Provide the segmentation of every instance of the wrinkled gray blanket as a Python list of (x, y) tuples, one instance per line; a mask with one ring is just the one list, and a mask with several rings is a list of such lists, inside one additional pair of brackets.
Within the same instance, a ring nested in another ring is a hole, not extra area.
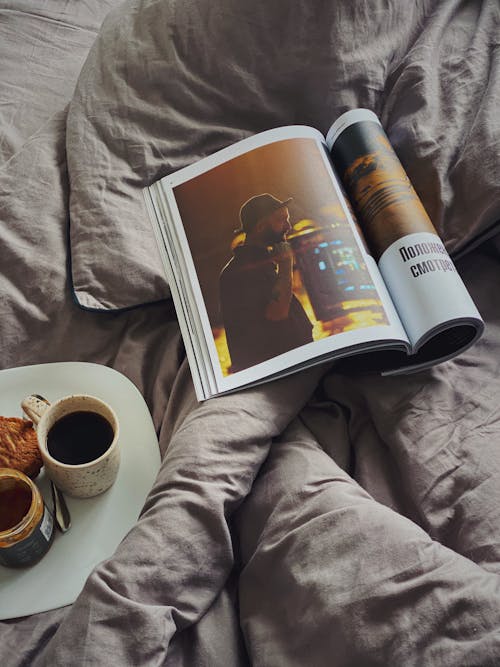
[[(139, 520), (111, 558), (96, 568), (73, 606), (0, 623), (0, 665), (134, 665), (239, 666), (498, 665), (500, 661), (500, 319), (497, 294), (500, 277), (500, 244), (494, 234), (500, 217), (499, 10), (497, 2), (387, 2), (278, 3), (145, 1), (124, 3), (34, 1), (0, 2), (0, 367), (79, 359), (109, 365), (131, 378), (147, 401), (159, 436), (163, 464)], [(400, 378), (348, 377), (325, 366), (246, 391), (197, 405), (174, 313), (141, 209), (139, 189), (154, 178), (255, 131), (282, 124), (304, 122), (325, 130), (332, 119), (351, 105), (376, 109), (450, 251), (464, 253), (457, 265), (487, 324), (484, 338), (461, 357), (426, 372)]]

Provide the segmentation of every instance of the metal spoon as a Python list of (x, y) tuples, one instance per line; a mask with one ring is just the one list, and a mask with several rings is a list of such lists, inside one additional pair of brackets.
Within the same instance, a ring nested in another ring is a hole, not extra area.
[(53, 502), (53, 512), (56, 523), (61, 532), (64, 533), (70, 529), (71, 525), (71, 517), (64, 497), (61, 491), (60, 491), (52, 481), (50, 482)]

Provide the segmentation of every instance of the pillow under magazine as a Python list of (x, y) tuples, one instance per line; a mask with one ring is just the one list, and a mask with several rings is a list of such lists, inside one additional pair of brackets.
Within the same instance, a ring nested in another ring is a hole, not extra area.
[(308, 124), (325, 133), (341, 112), (361, 105), (377, 112), (415, 187), (450, 252), (458, 253), (492, 230), (500, 215), (500, 121), (496, 111), (500, 56), (494, 48), (497, 32), (496, 3), (423, 2), (413, 4), (374, 2), (368, 11), (364, 0), (346, 0), (323, 4), (320, 14), (305, 0), (288, 3), (285, 14), (280, 3), (237, 0), (149, 0), (128, 2), (108, 15), (82, 70), (68, 114), (67, 148), (70, 183), (70, 230), (74, 295), (83, 308), (121, 309), (159, 300), (170, 295), (154, 237), (142, 200), (141, 189), (161, 177), (256, 132), (281, 125)]

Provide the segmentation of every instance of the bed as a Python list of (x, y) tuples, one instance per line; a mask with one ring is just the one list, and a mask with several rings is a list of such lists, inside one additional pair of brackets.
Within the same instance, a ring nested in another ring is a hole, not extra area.
[[(129, 2), (1, 0), (0, 5), (0, 238), (1, 369), (61, 361), (87, 361), (108, 366), (127, 376), (145, 397), (158, 437), (163, 463), (137, 522), (111, 557), (96, 567), (73, 605), (0, 622), (1, 665), (140, 665), (239, 666), (498, 665), (500, 661), (500, 315), (498, 310), (500, 190), (500, 15), (496, 0), (398, 3), (337, 0), (332, 3), (146, 0)], [(485, 320), (484, 338), (461, 356), (431, 370), (403, 377), (341, 374), (324, 366), (204, 403), (196, 401), (176, 317), (140, 194), (153, 180), (258, 131), (287, 124), (308, 124), (324, 132), (339, 114), (356, 105), (376, 111)]]

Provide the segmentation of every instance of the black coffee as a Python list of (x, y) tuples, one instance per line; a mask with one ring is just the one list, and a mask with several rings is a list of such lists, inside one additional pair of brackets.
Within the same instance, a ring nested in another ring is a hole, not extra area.
[(78, 411), (67, 415), (59, 419), (50, 429), (47, 436), (47, 448), (50, 455), (55, 459), (64, 464), (75, 465), (87, 463), (96, 459), (103, 455), (111, 445), (114, 437), (114, 432), (110, 423), (103, 417), (96, 413), (88, 411)]

